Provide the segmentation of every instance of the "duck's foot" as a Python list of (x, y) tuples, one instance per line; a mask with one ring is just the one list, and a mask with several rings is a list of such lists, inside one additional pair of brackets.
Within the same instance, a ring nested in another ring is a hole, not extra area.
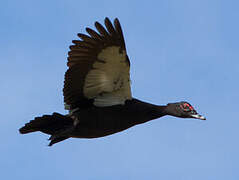
[(52, 146), (54, 144), (64, 140), (70, 137), (70, 134), (74, 131), (75, 127), (76, 126), (71, 126), (73, 127), (70, 127), (61, 131), (59, 131), (55, 134), (54, 134), (51, 136), (50, 137), (48, 140), (50, 140), (49, 146)]
[(79, 119), (78, 116), (73, 115), (69, 116), (73, 119), (73, 124), (70, 126), (69, 126), (66, 128), (57, 132), (51, 136), (48, 140), (50, 140), (49, 146), (52, 146), (54, 144), (64, 140), (70, 137), (70, 136), (75, 129), (75, 128), (78, 124), (79, 123)]

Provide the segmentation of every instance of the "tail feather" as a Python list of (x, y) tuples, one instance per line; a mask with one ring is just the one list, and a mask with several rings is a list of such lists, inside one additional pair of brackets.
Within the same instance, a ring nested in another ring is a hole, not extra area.
[(30, 132), (40, 131), (47, 134), (55, 134), (56, 132), (61, 130), (67, 127), (72, 126), (73, 122), (72, 118), (62, 115), (58, 113), (54, 113), (51, 115), (44, 115), (41, 117), (37, 117), (33, 120), (32, 120), (28, 123), (27, 123), (21, 128), (19, 130), (21, 134), (32, 133)]
[(25, 134), (33, 132), (40, 131), (47, 134), (54, 136), (57, 135), (55, 139), (50, 139), (51, 141), (49, 145), (59, 142), (68, 138), (70, 138), (69, 137), (65, 135), (63, 136), (58, 135), (60, 133), (66, 131), (66, 129), (71, 128), (73, 125), (73, 119), (69, 117), (62, 115), (58, 113), (54, 113), (51, 115), (44, 115), (41, 117), (37, 117), (33, 120), (32, 120), (28, 123), (26, 123), (23, 127), (19, 129), (19, 131), (21, 134)]

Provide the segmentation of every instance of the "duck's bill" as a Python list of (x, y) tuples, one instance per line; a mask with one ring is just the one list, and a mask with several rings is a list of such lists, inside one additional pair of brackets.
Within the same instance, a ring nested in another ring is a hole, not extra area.
[(194, 114), (190, 116), (193, 118), (202, 120), (206, 120), (207, 119), (203, 116), (198, 114)]

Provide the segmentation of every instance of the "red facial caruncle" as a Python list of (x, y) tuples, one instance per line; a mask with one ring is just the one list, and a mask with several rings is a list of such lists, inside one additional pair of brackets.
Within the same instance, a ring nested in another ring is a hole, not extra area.
[(179, 106), (185, 111), (194, 111), (194, 109), (191, 105), (187, 103), (184, 103)]

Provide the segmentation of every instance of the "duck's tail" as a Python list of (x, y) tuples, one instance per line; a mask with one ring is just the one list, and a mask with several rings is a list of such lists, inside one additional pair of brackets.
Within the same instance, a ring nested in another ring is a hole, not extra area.
[(44, 115), (41, 117), (37, 117), (33, 120), (32, 120), (28, 123), (27, 123), (21, 128), (19, 130), (21, 134), (25, 134), (33, 132), (40, 131), (47, 134), (51, 135), (50, 139), (51, 141), (49, 145), (50, 146), (56, 143), (64, 140), (70, 137), (65, 133), (62, 132), (66, 132), (65, 131), (72, 128), (73, 126), (73, 119), (67, 116), (62, 115), (58, 113), (54, 113), (51, 115)]

